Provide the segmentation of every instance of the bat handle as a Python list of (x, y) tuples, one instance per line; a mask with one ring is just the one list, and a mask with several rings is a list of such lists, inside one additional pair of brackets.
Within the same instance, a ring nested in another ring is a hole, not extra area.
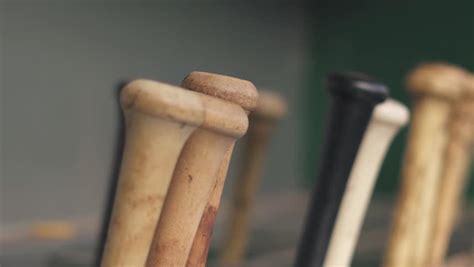
[(380, 168), (386, 153), (393, 139), (399, 130), (408, 123), (409, 113), (407, 108), (402, 104), (393, 100), (389, 100), (376, 106), (368, 127), (356, 156), (341, 204), (338, 212), (336, 221), (330, 241), (327, 254), (323, 266), (328, 267), (338, 266), (343, 267), (350, 267), (352, 258), (363, 223), (366, 212)]
[(325, 256), (337, 213), (356, 154), (370, 119), (375, 105), (385, 100), (388, 94), (387, 87), (362, 74), (352, 73), (337, 73), (328, 76), (328, 88), (332, 96), (331, 106), (322, 154), (317, 182), (310, 203), (303, 233), (297, 253), (295, 267), (322, 266)]
[(105, 246), (101, 262), (101, 267), (132, 266), (144, 266), (155, 228), (174, 168), (182, 147), (192, 132), (203, 122), (204, 114), (203, 105), (199, 98), (185, 90), (164, 84), (146, 80), (137, 80), (130, 83), (121, 91), (121, 103), (126, 123), (126, 136), (124, 152), (116, 194)]
[[(189, 89), (235, 103), (243, 108), (248, 113), (256, 108), (257, 105), (258, 93), (254, 86), (251, 82), (227, 76), (203, 72), (192, 72), (182, 81), (182, 86)], [(209, 196), (206, 207), (200, 221), (199, 226), (195, 235), (192, 246), (186, 265), (191, 267), (201, 266), (205, 266), (209, 249), (213, 228), (220, 203), (229, 164), (233, 149), (233, 144), (223, 158), (212, 189)]]
[(390, 235), (384, 266), (389, 267), (409, 266), (414, 267), (425, 267), (427, 263), (427, 257), (432, 227), (433, 213), (436, 208), (435, 201), (441, 173), (443, 156), (446, 146), (448, 134), (446, 128), (453, 103), (458, 99), (462, 92), (462, 87), (466, 72), (458, 67), (439, 63), (421, 64), (410, 73), (407, 78), (407, 86), (415, 101), (411, 127), (408, 138), (407, 148), (403, 165), (401, 187), (395, 210), (394, 219)]

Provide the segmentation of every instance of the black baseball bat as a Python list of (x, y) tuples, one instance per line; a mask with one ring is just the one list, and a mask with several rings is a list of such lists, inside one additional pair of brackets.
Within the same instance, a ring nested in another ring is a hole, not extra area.
[(337, 214), (351, 169), (360, 144), (369, 122), (374, 108), (377, 104), (383, 102), (388, 96), (388, 90), (385, 85), (364, 74), (351, 72), (329, 74), (327, 80), (327, 87), (331, 95), (331, 101), (323, 148), (320, 163), (318, 178), (310, 203), (308, 212), (295, 263), (295, 267), (322, 267)]

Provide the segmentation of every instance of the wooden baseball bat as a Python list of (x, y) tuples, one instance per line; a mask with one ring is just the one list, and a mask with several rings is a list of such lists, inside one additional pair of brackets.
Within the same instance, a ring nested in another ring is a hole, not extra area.
[[(219, 169), (216, 176), (215, 182), (208, 197), (205, 209), (200, 220), (199, 226), (195, 234), (191, 250), (187, 259), (186, 267), (204, 267), (206, 264), (210, 242), (212, 236), (212, 232), (220, 202), (222, 193), (224, 186), (228, 168), (233, 150), (233, 146), (230, 146), (223, 158)], [(238, 99), (239, 92), (236, 90), (231, 90), (226, 94), (222, 91), (217, 89), (224, 80), (213, 78), (209, 73), (193, 73), (185, 78), (182, 83), (182, 86), (189, 89), (223, 99)], [(257, 101), (252, 105), (242, 105), (243, 101), (239, 103), (249, 114), (256, 107)]]
[(467, 181), (469, 167), (471, 156), (471, 149), (474, 137), (474, 75), (469, 75), (466, 79), (465, 89), (461, 98), (456, 102), (449, 119), (449, 137), (446, 150), (444, 157), (445, 162), (443, 172), (438, 190), (436, 203), (435, 216), (433, 220), (434, 228), (431, 234), (431, 243), (432, 247), (428, 250), (430, 253), (428, 266), (441, 266), (445, 258), (457, 215), (460, 208), (461, 197)]
[(387, 88), (382, 84), (362, 74), (352, 73), (336, 73), (328, 76), (328, 88), (332, 96), (332, 101), (328, 121), (317, 183), (313, 194), (297, 254), (295, 266), (299, 267), (316, 266), (322, 266), (327, 250), (331, 234), (339, 207), (355, 157), (370, 119), (375, 105), (385, 100), (388, 94)]
[(192, 72), (183, 83), (183, 87), (191, 89), (199, 87), (201, 92), (212, 92), (212, 96), (201, 94), (206, 106), (204, 122), (188, 139), (179, 158), (156, 230), (146, 266), (150, 267), (157, 266), (185, 266), (197, 230), (208, 201), (210, 192), (216, 181), (217, 175), (223, 159), (236, 140), (246, 133), (248, 124), (247, 114), (242, 107), (250, 109), (256, 106), (258, 94), (254, 85), (250, 82), (227, 76), (200, 72)]
[(427, 261), (426, 257), (429, 246), (429, 236), (432, 232), (431, 226), (435, 207), (434, 203), (442, 168), (442, 162), (448, 136), (447, 125), (453, 102), (457, 100), (461, 94), (466, 73), (461, 69), (451, 65), (439, 63), (431, 63), (418, 66), (407, 76), (407, 86), (414, 99), (414, 109), (411, 129), (409, 135), (402, 173), (401, 187), (395, 211), (393, 224), (389, 239), (388, 248), (385, 259), (385, 267), (398, 267), (402, 266), (419, 267), (426, 267)]
[(353, 255), (364, 219), (381, 165), (388, 149), (393, 139), (400, 129), (407, 124), (409, 117), (409, 111), (404, 105), (394, 100), (387, 100), (375, 108), (359, 149), (354, 163), (338, 213), (326, 256), (323, 267), (350, 267)]
[(228, 219), (228, 227), (225, 235), (224, 248), (221, 257), (221, 266), (228, 266), (240, 264), (244, 253), (249, 233), (249, 227), (251, 212), (254, 205), (254, 200), (261, 175), (265, 158), (267, 146), (278, 122), (286, 112), (286, 102), (282, 97), (269, 91), (264, 91), (260, 90), (257, 108), (249, 115), (249, 129), (246, 136), (243, 160), (241, 171), (234, 189), (233, 198), (231, 202), (230, 215)]
[(205, 106), (200, 96), (192, 92), (176, 87), (148, 80), (137, 80), (128, 84), (121, 92), (121, 103), (125, 118), (126, 126), (126, 136), (124, 152), (114, 205), (101, 264), (102, 267), (117, 267), (144, 266), (153, 235), (168, 188), (169, 183), (179, 155), (184, 144), (194, 129), (203, 123), (205, 111)]

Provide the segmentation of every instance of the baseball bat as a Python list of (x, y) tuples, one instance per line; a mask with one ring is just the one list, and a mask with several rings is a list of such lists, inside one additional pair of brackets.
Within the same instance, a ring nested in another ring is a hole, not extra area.
[(332, 96), (325, 141), (323, 147), (318, 178), (309, 208), (295, 263), (296, 267), (322, 266), (326, 253), (337, 213), (356, 154), (370, 119), (374, 106), (385, 100), (388, 94), (387, 88), (382, 84), (362, 74), (350, 72), (346, 73), (336, 73), (328, 76), (328, 88)]
[[(213, 186), (208, 197), (206, 206), (199, 223), (186, 264), (187, 267), (204, 267), (206, 264), (213, 228), (219, 207), (229, 165), (233, 149), (232, 145), (223, 158)], [(194, 76), (190, 75), (185, 78), (182, 83), (182, 86), (191, 90), (197, 91), (216, 97), (226, 99), (239, 92), (231, 92), (227, 95), (222, 93), (214, 88), (218, 85), (219, 80), (214, 80), (215, 86), (208, 86), (212, 83), (204, 83), (208, 78), (205, 73), (196, 73)], [(242, 105), (247, 114), (255, 108), (257, 102), (253, 105)]]
[(462, 194), (467, 182), (468, 173), (474, 134), (474, 75), (469, 75), (466, 79), (465, 89), (460, 100), (457, 101), (450, 116), (448, 125), (449, 137), (446, 150), (444, 168), (437, 195), (438, 198), (436, 206), (434, 221), (434, 229), (432, 233), (431, 249), (427, 250), (430, 252), (428, 266), (441, 266), (445, 258), (459, 208)]
[(466, 73), (461, 69), (451, 65), (439, 63), (425, 63), (415, 68), (407, 77), (407, 87), (414, 99), (414, 106), (413, 117), (406, 150), (402, 173), (401, 187), (395, 209), (395, 213), (384, 264), (385, 267), (398, 267), (402, 266), (419, 267), (426, 267), (427, 261), (426, 257), (433, 216), (435, 208), (434, 202), (442, 169), (442, 163), (448, 135), (446, 124), (447, 125), (452, 106), (461, 94)]
[(245, 138), (245, 144), (241, 172), (235, 185), (228, 220), (228, 225), (225, 233), (224, 248), (220, 257), (221, 265), (226, 266), (237, 265), (241, 262), (245, 249), (249, 233), (249, 228), (251, 212), (254, 205), (254, 200), (261, 175), (266, 154), (266, 150), (271, 137), (278, 122), (282, 118), (286, 112), (286, 102), (282, 97), (269, 91), (264, 91), (260, 90), (257, 108), (249, 115), (249, 128)]
[(153, 235), (168, 188), (169, 183), (179, 155), (184, 144), (192, 132), (203, 122), (205, 113), (203, 100), (196, 94), (180, 88), (148, 80), (136, 80), (125, 86), (121, 93), (121, 104), (124, 114), (126, 126), (126, 135), (124, 151), (114, 204), (105, 246), (101, 263), (101, 267), (115, 267), (144, 266)]
[(409, 117), (409, 111), (404, 105), (394, 100), (388, 100), (375, 107), (371, 120), (368, 126), (359, 149), (351, 171), (344, 195), (340, 206), (324, 263), (323, 267), (350, 267), (353, 255), (359, 236), (359, 235), (381, 165), (388, 149), (393, 139), (400, 129), (407, 124)]
[(195, 130), (186, 143), (177, 163), (157, 228), (147, 262), (147, 267), (170, 266), (185, 266), (191, 249), (196, 232), (207, 204), (210, 192), (215, 183), (219, 169), (226, 154), (234, 144), (236, 140), (246, 133), (248, 124), (247, 114), (243, 108), (253, 109), (257, 102), (257, 90), (251, 82), (227, 76), (200, 72), (193, 72), (185, 78), (182, 87), (208, 93), (212, 92), (212, 96), (201, 94), (206, 106), (206, 111), (204, 121), (199, 128)]

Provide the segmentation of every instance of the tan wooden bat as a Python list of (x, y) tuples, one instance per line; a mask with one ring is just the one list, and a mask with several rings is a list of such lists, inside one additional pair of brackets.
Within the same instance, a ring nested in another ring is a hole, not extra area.
[[(199, 226), (193, 240), (192, 247), (187, 260), (186, 266), (190, 267), (205, 266), (206, 262), (214, 224), (219, 206), (227, 172), (233, 149), (231, 145), (223, 158), (220, 167), (216, 176), (216, 180), (208, 197), (205, 210), (200, 220)], [(224, 99), (238, 99), (239, 94), (238, 90), (234, 90), (227, 93), (221, 90), (216, 89), (224, 80), (211, 77), (210, 74), (204, 73), (199, 73), (195, 72), (185, 78), (182, 83), (182, 86), (191, 90), (197, 91), (216, 97)], [(257, 105), (257, 98), (252, 105), (243, 105), (242, 101), (239, 102), (243, 109), (250, 113)]]
[(466, 185), (471, 156), (471, 149), (474, 137), (474, 75), (469, 75), (466, 79), (465, 89), (461, 98), (456, 104), (452, 112), (448, 126), (450, 134), (444, 159), (444, 168), (437, 195), (436, 208), (433, 221), (434, 225), (431, 235), (431, 249), (428, 250), (429, 254), (429, 262), (428, 266), (441, 266), (445, 258), (457, 215), (460, 208), (460, 202), (463, 191)]
[(220, 257), (221, 266), (230, 266), (240, 264), (244, 253), (249, 233), (250, 216), (254, 205), (254, 200), (261, 175), (266, 154), (266, 149), (276, 126), (276, 125), (286, 112), (286, 102), (282, 97), (269, 91), (264, 91), (260, 90), (257, 108), (253, 111), (249, 117), (249, 129), (245, 138), (246, 140), (241, 171), (236, 184), (231, 205), (231, 209), (225, 236), (224, 244), (224, 248)]
[(112, 215), (109, 226), (108, 235), (101, 262), (101, 267), (117, 267), (144, 266), (153, 235), (175, 166), (182, 148), (189, 136), (205, 119), (205, 105), (201, 97), (193, 92), (165, 84), (148, 80), (137, 80), (128, 84), (121, 92), (121, 103), (126, 123), (126, 137), (124, 153)]
[(366, 212), (380, 168), (386, 153), (393, 139), (400, 129), (407, 124), (409, 117), (409, 111), (404, 105), (394, 100), (389, 99), (375, 107), (372, 117), (357, 154), (338, 213), (336, 221), (330, 241), (329, 246), (324, 262), (324, 267), (350, 267), (352, 258), (363, 223)]
[(159, 222), (158, 222), (152, 245), (149, 254), (146, 267), (168, 266), (185, 266), (200, 222), (223, 160), (234, 144), (236, 140), (246, 133), (248, 124), (247, 114), (243, 108), (252, 109), (256, 104), (258, 95), (255, 87), (251, 82), (221, 75), (199, 72), (192, 72), (183, 83), (183, 87), (213, 95), (200, 94), (206, 106), (204, 120), (200, 127), (190, 136), (182, 151), (175, 169)]
[(466, 72), (455, 66), (439, 63), (418, 65), (408, 76), (407, 85), (414, 98), (414, 110), (412, 114), (412, 123), (409, 135), (402, 173), (401, 189), (395, 212), (394, 220), (389, 239), (388, 248), (385, 259), (384, 267), (399, 267), (403, 266), (418, 267), (426, 267), (427, 262), (426, 253), (429, 248), (429, 237), (432, 232), (431, 222), (435, 209), (435, 199), (442, 170), (442, 163), (448, 137), (447, 125), (453, 104), (458, 100), (462, 93)]

